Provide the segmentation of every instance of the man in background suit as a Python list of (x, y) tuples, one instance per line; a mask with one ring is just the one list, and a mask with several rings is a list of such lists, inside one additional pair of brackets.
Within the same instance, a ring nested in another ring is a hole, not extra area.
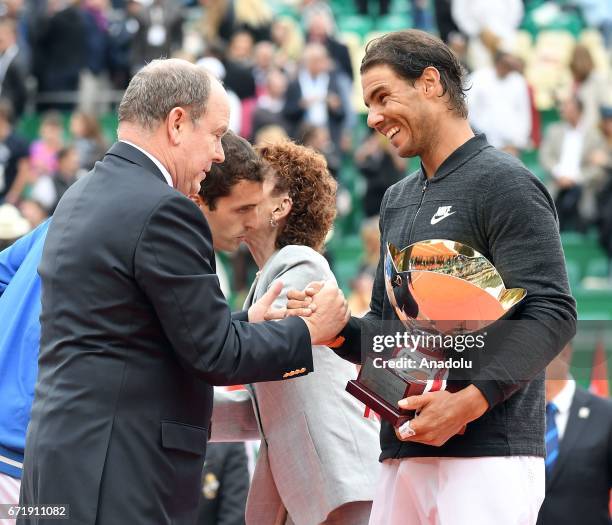
[(569, 374), (572, 349), (569, 344), (562, 352), (546, 369), (546, 413), (547, 421), (546, 444), (547, 448), (546, 469), (546, 495), (538, 516), (538, 525), (573, 525), (577, 523), (584, 525), (607, 525), (611, 523), (609, 509), (609, 495), (612, 484), (612, 404), (609, 400), (596, 396), (577, 386)]
[[(39, 271), (42, 281), (41, 339), (38, 381), (27, 439), (20, 503), (25, 504), (69, 504), (70, 520), (83, 524), (191, 524), (195, 522), (215, 384), (235, 384), (300, 376), (312, 370), (311, 346), (330, 339), (347, 321), (346, 303), (336, 286), (328, 284), (312, 299), (316, 307), (309, 318), (292, 317), (275, 322), (252, 325), (242, 321), (263, 319), (262, 307), (232, 318), (216, 278), (210, 230), (201, 212), (185, 196), (197, 189), (214, 162), (224, 161), (221, 139), (228, 127), (229, 104), (222, 86), (202, 69), (181, 60), (155, 60), (138, 72), (131, 81), (119, 107), (118, 141), (96, 167), (67, 191), (57, 208), (47, 236)], [(52, 523), (47, 519), (20, 519), (18, 523)]]
[(209, 443), (202, 477), (202, 486), (198, 516), (197, 525), (245, 525), (245, 508), (250, 482), (248, 468), (248, 460), (244, 443)]

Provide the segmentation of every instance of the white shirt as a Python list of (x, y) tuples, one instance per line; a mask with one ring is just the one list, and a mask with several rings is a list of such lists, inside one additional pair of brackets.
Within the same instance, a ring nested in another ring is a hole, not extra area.
[(311, 77), (307, 70), (301, 70), (298, 76), (298, 78), (303, 98), (308, 99), (312, 98), (317, 99), (306, 110), (305, 120), (310, 124), (314, 126), (326, 126), (328, 120), (327, 105), (326, 98), (328, 94), (329, 79), (329, 74), (325, 73), (321, 73), (315, 78)]
[(469, 120), (474, 127), (485, 134), (489, 143), (499, 149), (509, 145), (523, 150), (528, 144), (531, 131), (531, 111), (528, 87), (524, 77), (517, 72), (512, 72), (503, 78), (499, 77), (494, 68), (483, 68), (474, 72), (470, 77), (472, 86), (467, 92), (467, 100), (469, 111)]
[(148, 152), (140, 147), (126, 140), (121, 140), (119, 141), (129, 145), (135, 148), (144, 154), (150, 159), (151, 159), (161, 172), (169, 186), (174, 187), (172, 179), (170, 174), (163, 164), (156, 158)]
[(562, 390), (551, 400), (556, 406), (558, 411), (555, 416), (555, 421), (557, 428), (559, 443), (562, 439), (568, 422), (570, 408), (572, 403), (576, 388), (575, 381), (573, 378), (569, 378)]
[(585, 132), (584, 126), (580, 124), (575, 128), (568, 125), (565, 131), (560, 151), (561, 153), (558, 163), (552, 168), (552, 173), (555, 178), (565, 177), (569, 178), (578, 183), (582, 182), (582, 172), (581, 170)]

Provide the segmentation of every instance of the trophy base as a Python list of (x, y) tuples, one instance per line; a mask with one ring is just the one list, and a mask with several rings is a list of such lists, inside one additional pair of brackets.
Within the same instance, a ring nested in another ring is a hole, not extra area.
[(414, 411), (405, 411), (396, 406), (394, 406), (385, 401), (355, 380), (350, 380), (346, 386), (346, 391), (377, 413), (380, 417), (388, 422), (395, 427), (398, 427), (408, 420), (414, 418)]

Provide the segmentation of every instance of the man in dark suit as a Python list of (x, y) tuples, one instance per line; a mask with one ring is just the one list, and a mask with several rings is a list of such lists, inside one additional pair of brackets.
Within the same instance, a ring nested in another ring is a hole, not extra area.
[(546, 495), (538, 516), (538, 525), (610, 525), (609, 496), (612, 485), (612, 404), (609, 399), (604, 399), (576, 386), (575, 381), (568, 376), (572, 350), (569, 344), (559, 356), (546, 369), (546, 404), (547, 423), (546, 444), (547, 448), (546, 471)]
[[(154, 60), (134, 76), (119, 107), (118, 141), (96, 167), (68, 190), (57, 207), (48, 235), (39, 270), (42, 282), (41, 338), (38, 381), (27, 439), (20, 501), (24, 504), (68, 504), (71, 522), (82, 524), (193, 524), (197, 516), (201, 475), (209, 427), (214, 386), (298, 377), (312, 370), (311, 346), (327, 340), (346, 322), (346, 304), (337, 287), (328, 284), (313, 299), (317, 307), (308, 318), (293, 317), (276, 322), (253, 325), (243, 321), (263, 319), (266, 304), (232, 318), (218, 284), (210, 230), (201, 212), (185, 196), (196, 191), (213, 163), (225, 160), (220, 141), (228, 126), (229, 104), (224, 88), (202, 69), (181, 60)], [(21, 519), (19, 523), (49, 523), (46, 518)]]
[(17, 29), (14, 21), (8, 18), (0, 19), (0, 98), (8, 100), (11, 103), (15, 120), (19, 119), (24, 110), (27, 94), (25, 79), (25, 74), (21, 66), (19, 59), (20, 52), (17, 42)]
[(244, 443), (219, 443), (213, 442), (208, 445), (206, 459), (202, 476), (202, 486), (198, 516), (197, 525), (245, 525), (245, 510), (249, 486), (248, 460)]
[(346, 112), (341, 94), (340, 86), (337, 73), (332, 68), (326, 48), (322, 44), (312, 43), (306, 46), (303, 53), (303, 67), (299, 70), (297, 78), (288, 85), (283, 113), (292, 128), (291, 136), (296, 139), (303, 140), (300, 136), (300, 128), (304, 123), (319, 127), (326, 127), (335, 146), (339, 151), (342, 132), (342, 127)]

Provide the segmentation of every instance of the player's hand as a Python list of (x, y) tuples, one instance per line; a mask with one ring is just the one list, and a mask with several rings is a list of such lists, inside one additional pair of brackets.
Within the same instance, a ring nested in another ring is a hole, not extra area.
[(411, 441), (433, 446), (443, 446), (451, 437), (464, 432), (467, 424), (484, 414), (488, 408), (488, 403), (481, 392), (475, 386), (471, 385), (455, 394), (445, 391), (429, 392), (421, 395), (413, 396), (400, 400), (398, 404), (400, 408), (407, 410), (415, 410), (417, 414), (414, 419), (396, 429), (396, 436), (402, 441)]
[(347, 323), (350, 317), (350, 313), (347, 302), (342, 292), (333, 281), (327, 281), (324, 285), (316, 294), (312, 296), (312, 304), (315, 306), (310, 316), (304, 318), (311, 336), (312, 345), (322, 345), (326, 342), (334, 340)]

